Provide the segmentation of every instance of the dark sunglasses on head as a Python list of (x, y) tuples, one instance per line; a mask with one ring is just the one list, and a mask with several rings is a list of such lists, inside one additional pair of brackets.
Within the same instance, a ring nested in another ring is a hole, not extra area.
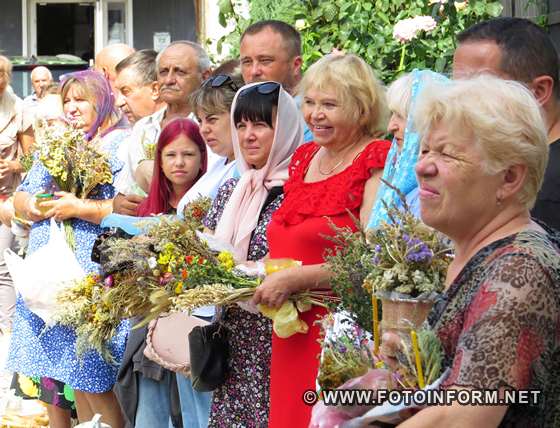
[(219, 88), (227, 84), (235, 93), (240, 89), (235, 83), (231, 77), (231, 76), (223, 74), (219, 74), (211, 77), (204, 81), (201, 87), (204, 88), (208, 87), (215, 88)]
[(239, 94), (239, 98), (247, 95), (256, 90), (260, 95), (268, 95), (278, 91), (281, 85), (276, 82), (265, 82), (258, 84), (245, 89)]

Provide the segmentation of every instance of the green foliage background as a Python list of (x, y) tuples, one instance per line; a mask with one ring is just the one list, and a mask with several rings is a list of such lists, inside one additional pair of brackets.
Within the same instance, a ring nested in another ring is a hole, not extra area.
[[(460, 11), (452, 0), (430, 4), (430, 0), (250, 0), (249, 5), (250, 18), (246, 19), (236, 13), (239, 8), (238, 0), (220, 0), (220, 23), (224, 26), (230, 21), (235, 21), (235, 30), (218, 41), (218, 50), (225, 44), (232, 46), (231, 55), (237, 55), (240, 35), (248, 25), (263, 19), (278, 19), (296, 26), (302, 35), (304, 67), (308, 66), (335, 47), (361, 56), (376, 70), (380, 78), (387, 83), (393, 81), (402, 71), (410, 71), (415, 68), (429, 68), (439, 72), (449, 71), (455, 46), (455, 35), (475, 23), (501, 14), (502, 6), (499, 1), (469, 0)], [(436, 29), (429, 33), (423, 33), (406, 45), (403, 67), (399, 68), (404, 45), (393, 38), (393, 27), (399, 20), (419, 15), (431, 15), (438, 23)]]

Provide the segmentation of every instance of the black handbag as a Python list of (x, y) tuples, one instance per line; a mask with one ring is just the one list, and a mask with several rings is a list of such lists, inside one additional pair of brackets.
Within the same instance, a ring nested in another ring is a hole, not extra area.
[(222, 323), (218, 321), (208, 325), (195, 327), (189, 334), (190, 360), (190, 372), (193, 389), (200, 392), (208, 392), (214, 390), (225, 382), (228, 370), (229, 348), (227, 337), (227, 330)]

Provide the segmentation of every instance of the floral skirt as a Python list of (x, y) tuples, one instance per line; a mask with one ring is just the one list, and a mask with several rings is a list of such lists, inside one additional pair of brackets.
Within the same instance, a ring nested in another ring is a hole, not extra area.
[(259, 428), (268, 426), (269, 402), (270, 365), (271, 357), (272, 321), (260, 314), (253, 314), (242, 309), (237, 306), (232, 306), (227, 309), (223, 322), (229, 331), (229, 374), (224, 384), (214, 391), (208, 427), (219, 428)]
[(64, 409), (75, 410), (74, 390), (62, 382), (49, 378), (29, 377), (15, 372), (12, 382), (11, 388), (14, 389), (17, 395), (25, 399), (35, 399)]

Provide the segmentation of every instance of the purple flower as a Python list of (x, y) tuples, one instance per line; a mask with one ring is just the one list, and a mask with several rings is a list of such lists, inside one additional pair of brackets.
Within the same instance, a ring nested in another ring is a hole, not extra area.
[(105, 287), (110, 288), (112, 288), (114, 284), (114, 279), (112, 275), (109, 275), (104, 279), (104, 283)]
[(417, 238), (412, 238), (405, 234), (404, 233), (403, 239), (407, 244), (406, 260), (410, 262), (425, 263), (429, 263), (433, 257), (433, 254), (430, 248), (424, 242)]

